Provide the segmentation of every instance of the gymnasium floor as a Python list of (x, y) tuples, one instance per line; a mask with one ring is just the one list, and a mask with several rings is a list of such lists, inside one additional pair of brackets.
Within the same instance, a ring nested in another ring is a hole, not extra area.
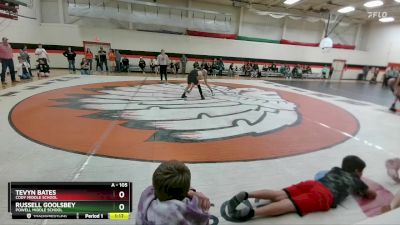
[(394, 99), (392, 94), (387, 87), (382, 87), (382, 84), (380, 83), (372, 85), (365, 81), (349, 81), (335, 82), (316, 80), (313, 83), (309, 80), (276, 80), (275, 82), (282, 84), (314, 91), (335, 95), (341, 96), (357, 100), (364, 101), (372, 103), (389, 107), (393, 102)]
[[(400, 114), (388, 113), (387, 102), (375, 100), (375, 95), (365, 99), (334, 92), (309, 87), (319, 85), (315, 81), (305, 82), (301, 84), (260, 80), (224, 79), (210, 79), (216, 95), (212, 97), (203, 84), (206, 101), (200, 101), (197, 89), (193, 90), (186, 101), (180, 99), (185, 79), (173, 77), (168, 84), (160, 84), (156, 77), (135, 74), (135, 76), (94, 76), (62, 75), (47, 79), (26, 83), (0, 90), (0, 139), (1, 145), (0, 170), (0, 224), (77, 224), (78, 221), (55, 220), (31, 221), (12, 220), (7, 212), (7, 181), (132, 181), (134, 185), (134, 210), (141, 192), (151, 183), (151, 177), (160, 160), (177, 159), (187, 162), (192, 174), (192, 186), (209, 196), (213, 204), (211, 214), (219, 218), (219, 224), (233, 224), (221, 217), (220, 208), (223, 203), (240, 190), (279, 189), (306, 179), (312, 179), (317, 172), (339, 166), (343, 157), (350, 154), (358, 155), (368, 163), (363, 175), (371, 182), (381, 187), (382, 194), (375, 203), (357, 203), (356, 198), (350, 197), (336, 209), (323, 213), (315, 213), (301, 218), (294, 214), (280, 217), (254, 220), (247, 224), (345, 224), (368, 223), (368, 215), (400, 188), (386, 174), (384, 163), (386, 159), (400, 156), (399, 126)], [(94, 221), (85, 221), (84, 224), (125, 224), (128, 222)], [(393, 224), (390, 219), (383, 219), (378, 224)], [(332, 82), (331, 87), (342, 89)], [(363, 96), (376, 92), (362, 92)]]

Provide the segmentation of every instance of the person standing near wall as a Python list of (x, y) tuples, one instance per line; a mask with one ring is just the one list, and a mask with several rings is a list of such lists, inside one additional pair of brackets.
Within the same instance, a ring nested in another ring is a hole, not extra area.
[(93, 54), (89, 48), (87, 48), (85, 54), (85, 58), (87, 62), (89, 64), (89, 68), (91, 72), (92, 70), (93, 58), (94, 58)]
[(121, 72), (121, 67), (120, 69), (121, 65), (121, 61), (122, 57), (119, 51), (120, 50), (115, 50), (115, 55), (116, 59), (115, 64), (116, 62), (116, 72)]
[(163, 74), (165, 77), (166, 82), (168, 82), (167, 75), (167, 68), (169, 63), (169, 59), (167, 54), (166, 54), (164, 49), (162, 49), (160, 54), (158, 55), (157, 60), (158, 64), (160, 67), (160, 77), (162, 82), (163, 80)]
[(1, 77), (1, 81), (3, 85), (4, 85), (8, 84), (5, 81), (5, 75), (8, 67), (10, 72), (12, 83), (18, 82), (15, 78), (15, 72), (13, 59), (13, 55), (11, 46), (8, 42), (8, 38), (4, 37), (2, 38), (2, 42), (0, 45), (0, 59), (2, 67)]
[(186, 73), (186, 67), (187, 61), (187, 57), (183, 54), (180, 60), (181, 62), (182, 68), (181, 73), (184, 74)]
[(72, 47), (68, 47), (68, 51), (67, 49), (63, 54), (67, 59), (68, 60), (68, 64), (69, 72), (73, 71), (74, 74), (76, 72), (75, 63), (76, 53), (70, 48)]
[(110, 62), (110, 70), (115, 72), (116, 70), (116, 58), (115, 51), (112, 49), (110, 49), (108, 53), (108, 58)]
[(42, 59), (46, 65), (47, 64), (50, 62), (49, 57), (47, 51), (43, 48), (42, 44), (39, 44), (37, 49), (35, 50), (35, 54), (38, 58), (38, 61)]
[(101, 71), (103, 71), (103, 63), (105, 66), (105, 68), (108, 73), (107, 53), (103, 48), (104, 47), (100, 47), (100, 50), (98, 51), (99, 61)]

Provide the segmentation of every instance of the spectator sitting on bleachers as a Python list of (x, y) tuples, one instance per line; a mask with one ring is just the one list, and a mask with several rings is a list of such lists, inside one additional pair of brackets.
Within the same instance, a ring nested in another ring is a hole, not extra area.
[(208, 69), (208, 74), (212, 74), (212, 66), (211, 62), (209, 62), (207, 63)]
[(29, 71), (30, 71), (30, 64), (26, 61), (20, 56), (18, 56), (18, 63), (16, 67), (17, 69), (17, 73), (21, 80), (30, 79), (31, 79), (31, 75)]
[(290, 68), (289, 66), (285, 64), (286, 65), (281, 66), (280, 71), (281, 74), (288, 79), (291, 78), (290, 73)]
[(388, 86), (388, 80), (390, 80), (392, 78), (398, 77), (396, 76), (396, 72), (392, 67), (388, 67), (385, 72), (383, 80), (383, 84), (381, 85), (386, 86)]
[(252, 64), (250, 62), (250, 61), (244, 66), (244, 70), (245, 76), (251, 76), (251, 75), (252, 69), (253, 71)]
[(37, 66), (38, 73), (38, 77), (49, 77), (50, 69), (49, 65), (47, 64), (47, 60), (41, 58), (41, 59), (38, 60), (39, 64)]
[(254, 63), (252, 67), (252, 77), (255, 77), (256, 78), (261, 76), (261, 73), (260, 73), (258, 64)]
[(205, 68), (207, 64), (208, 63), (204, 60), (206, 59), (203, 59), (200, 66), (202, 68), (200, 69), (205, 69)]
[(150, 66), (152, 73), (156, 73), (155, 72), (156, 65), (154, 59), (151, 59), (150, 64)]
[(176, 61), (174, 65), (175, 69), (175, 73), (176, 75), (179, 71), (180, 67), (180, 61)]
[(305, 64), (302, 68), (302, 73), (305, 74), (311, 74), (312, 73), (311, 68), (308, 64), (307, 67)]
[(169, 70), (171, 74), (175, 74), (175, 62), (173, 59), (171, 62), (170, 60), (169, 66)]
[(327, 65), (326, 64), (322, 70), (322, 78), (325, 79), (326, 79), (326, 75), (329, 73), (329, 69)]
[(297, 65), (293, 68), (292, 73), (292, 77), (294, 78), (298, 78), (302, 79), (302, 70), (300, 65)]
[(370, 84), (375, 84), (377, 83), (377, 79), (380, 71), (379, 67), (375, 67), (374, 69), (373, 67), (373, 76), (370, 81)]
[(218, 67), (218, 63), (217, 59), (214, 59), (212, 65), (211, 64), (212, 74), (214, 76), (216, 76), (217, 72), (219, 65)]
[(82, 58), (80, 65), (81, 65), (81, 75), (90, 75), (90, 65), (87, 59), (86, 58)]
[(268, 69), (273, 72), (276, 73), (278, 72), (278, 69), (275, 63), (273, 62), (269, 68)]
[(143, 74), (145, 74), (145, 71), (146, 63), (142, 57), (140, 57), (139, 64), (138, 65), (142, 71)]
[(200, 69), (200, 65), (199, 65), (198, 61), (195, 61), (193, 65), (193, 68), (196, 69)]
[(229, 67), (228, 74), (228, 76), (233, 76), (234, 74), (234, 65), (232, 62)]
[(263, 71), (267, 72), (268, 70), (268, 66), (267, 68), (266, 64), (264, 64), (262, 70)]
[(208, 63), (204, 61), (202, 63), (201, 69), (205, 69), (209, 74), (210, 68), (209, 63)]
[(129, 70), (129, 59), (125, 57), (122, 59), (122, 67), (121, 69), (123, 69), (120, 71), (124, 72), (128, 72)]

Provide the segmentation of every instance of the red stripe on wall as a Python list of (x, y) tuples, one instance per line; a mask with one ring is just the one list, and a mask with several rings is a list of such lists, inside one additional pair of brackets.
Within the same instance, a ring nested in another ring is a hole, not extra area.
[(195, 31), (187, 30), (187, 35), (195, 36), (208, 37), (214, 38), (229, 39), (237, 39), (237, 35), (235, 34), (229, 34), (217, 33), (205, 32)]
[[(294, 45), (299, 46), (318, 47), (319, 47), (319, 43), (310, 43), (294, 41), (283, 39), (280, 42), (280, 44)], [(355, 48), (355, 46), (353, 45), (335, 44), (334, 43), (333, 48), (343, 49), (354, 50)]]

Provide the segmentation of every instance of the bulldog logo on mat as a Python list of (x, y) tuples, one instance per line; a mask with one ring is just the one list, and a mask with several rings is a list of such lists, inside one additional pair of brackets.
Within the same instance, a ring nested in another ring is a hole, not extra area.
[(68, 103), (61, 107), (69, 107), (75, 109), (96, 110), (96, 113), (86, 116), (90, 118), (110, 120), (121, 120), (128, 121), (121, 126), (137, 129), (158, 130), (153, 136), (149, 137), (148, 141), (157, 141), (188, 142), (218, 140), (249, 135), (258, 136), (288, 126), (295, 124), (298, 119), (296, 105), (283, 99), (275, 91), (264, 91), (254, 88), (229, 88), (221, 86), (214, 86), (215, 97), (208, 96), (204, 101), (198, 96), (195, 89), (186, 101), (180, 98), (181, 93), (184, 89), (184, 85), (174, 84), (165, 85), (159, 84), (128, 87), (116, 87), (93, 90), (94, 95), (83, 95), (61, 100)]

